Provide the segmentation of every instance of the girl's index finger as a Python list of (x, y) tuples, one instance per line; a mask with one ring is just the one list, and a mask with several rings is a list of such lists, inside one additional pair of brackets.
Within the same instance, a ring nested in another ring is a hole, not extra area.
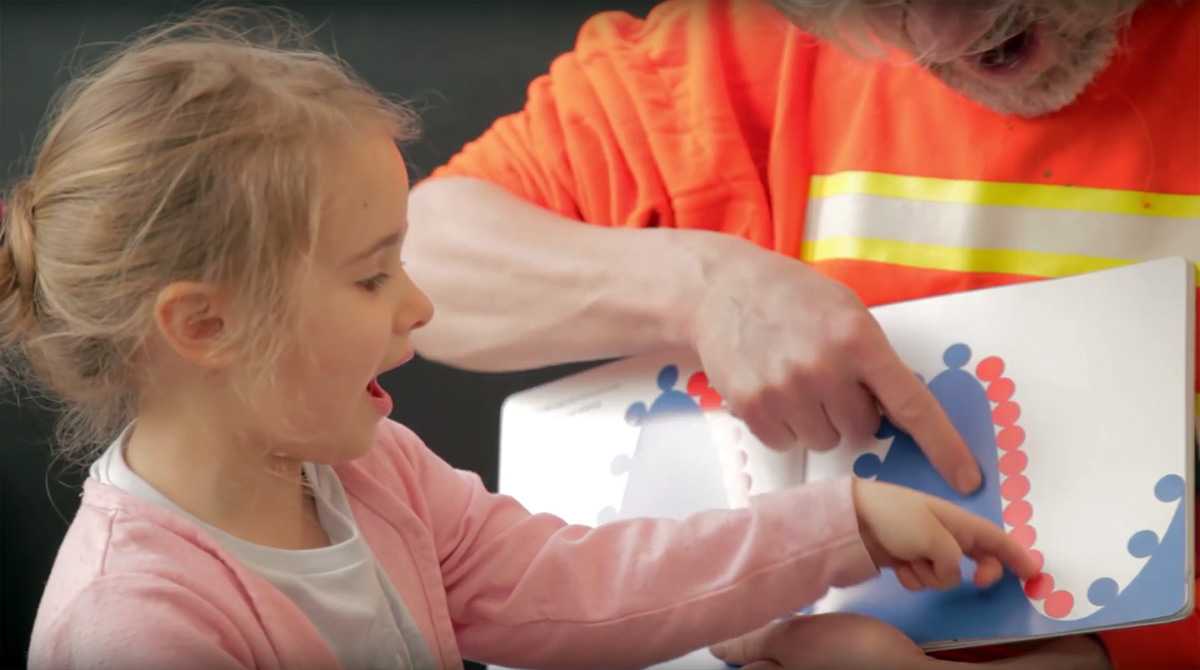
[(977, 561), (988, 556), (995, 558), (1021, 578), (1026, 579), (1033, 577), (1040, 571), (1040, 567), (1028, 551), (1012, 538), (1000, 527), (984, 518), (966, 511), (945, 500), (937, 499), (930, 502), (934, 513), (962, 548), (964, 554)]

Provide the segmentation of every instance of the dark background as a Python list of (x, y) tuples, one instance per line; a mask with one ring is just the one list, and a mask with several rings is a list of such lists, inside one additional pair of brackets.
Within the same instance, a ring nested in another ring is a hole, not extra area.
[[(405, 149), (414, 181), (425, 175), (489, 126), (496, 117), (521, 109), (529, 81), (545, 72), (552, 58), (571, 49), (579, 24), (596, 12), (618, 8), (642, 17), (655, 2), (626, 0), (418, 0), (379, 2), (281, 2), (317, 28), (320, 42), (335, 51), (379, 90), (414, 101), (423, 116), (424, 138)], [(0, 668), (23, 668), (34, 614), (60, 540), (77, 506), (82, 472), (51, 464), (50, 439), (55, 417), (6, 389), (0, 399)], [(74, 70), (104, 52), (103, 44), (124, 40), (133, 32), (192, 6), (191, 2), (145, 1), (73, 2), (0, 0), (0, 173), (6, 190), (22, 169), (51, 98)], [(573, 366), (511, 374), (473, 374), (417, 360), (381, 380), (397, 402), (393, 417), (415, 429), (437, 453), (457, 467), (478, 471), (492, 491), (496, 487), (499, 402), (508, 394), (583, 367)]]

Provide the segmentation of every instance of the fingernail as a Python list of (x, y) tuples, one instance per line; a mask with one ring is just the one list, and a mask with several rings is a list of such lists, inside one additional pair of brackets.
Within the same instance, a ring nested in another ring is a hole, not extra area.
[(724, 658), (728, 650), (729, 642), (722, 642), (717, 644), (716, 644), (709, 647), (709, 651), (715, 656), (721, 659)]
[(958, 478), (958, 487), (961, 493), (966, 494), (970, 494), (976, 492), (982, 483), (981, 473), (977, 467), (969, 467), (960, 471)]

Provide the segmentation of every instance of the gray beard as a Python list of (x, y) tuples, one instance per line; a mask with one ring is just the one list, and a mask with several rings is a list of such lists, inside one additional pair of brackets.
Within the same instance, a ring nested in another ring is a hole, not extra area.
[(1019, 84), (1007, 85), (1001, 81), (992, 82), (983, 80), (966, 70), (969, 66), (962, 63), (928, 64), (927, 68), (947, 85), (972, 100), (998, 113), (1026, 117), (1035, 117), (1055, 112), (1071, 104), (1108, 65), (1118, 47), (1117, 29), (1098, 29), (1081, 38), (1072, 48), (1068, 57), (1053, 65), (1034, 80)]

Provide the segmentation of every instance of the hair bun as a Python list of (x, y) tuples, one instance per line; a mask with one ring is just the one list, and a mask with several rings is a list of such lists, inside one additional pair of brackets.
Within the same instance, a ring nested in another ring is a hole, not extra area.
[(11, 345), (30, 331), (36, 323), (35, 294), (36, 270), (34, 252), (33, 215), (33, 193), (28, 181), (22, 181), (15, 186), (6, 202), (0, 205), (0, 343)]

